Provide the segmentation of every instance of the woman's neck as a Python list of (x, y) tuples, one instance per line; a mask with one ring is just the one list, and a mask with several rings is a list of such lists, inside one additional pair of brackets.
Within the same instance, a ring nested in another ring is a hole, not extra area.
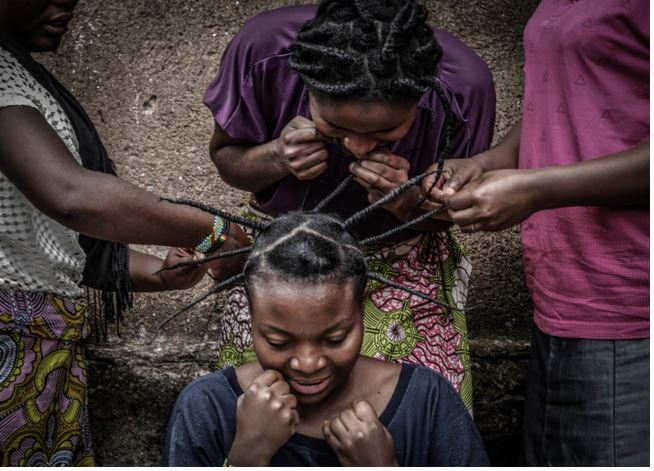
[(364, 400), (370, 403), (376, 412), (378, 417), (382, 414), (389, 402), (398, 383), (401, 366), (397, 364), (392, 364), (365, 357), (359, 357), (348, 378), (321, 403), (307, 405), (299, 404), (297, 409), (300, 416), (297, 432), (305, 435), (322, 438), (322, 425), (325, 420), (330, 420), (346, 409), (351, 407), (356, 400)]
[[(298, 404), (297, 410), (300, 416), (297, 432), (303, 435), (319, 438), (323, 438), (322, 431), (322, 425), (325, 420), (330, 420), (352, 405), (355, 400), (367, 400), (379, 416), (384, 412), (396, 388), (400, 376), (401, 364), (388, 363), (370, 358), (360, 356), (345, 381), (324, 400), (316, 404)], [(244, 391), (251, 385), (255, 378), (263, 372), (262, 366), (257, 362), (240, 366), (237, 370), (237, 377), (241, 387)]]

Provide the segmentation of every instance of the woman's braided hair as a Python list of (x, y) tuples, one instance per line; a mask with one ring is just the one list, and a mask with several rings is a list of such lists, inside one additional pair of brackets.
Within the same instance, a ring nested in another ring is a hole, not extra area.
[[(359, 102), (390, 102), (398, 100), (417, 99), (430, 89), (434, 90), (444, 111), (444, 127), (436, 158), (438, 173), (442, 172), (444, 160), (449, 157), (455, 119), (446, 94), (435, 78), (437, 64), (441, 59), (443, 52), (426, 20), (428, 15), (426, 8), (415, 0), (323, 0), (319, 5), (315, 17), (303, 25), (291, 50), (290, 66), (297, 72), (312, 92), (332, 100), (353, 100)], [(348, 178), (322, 203), (314, 209), (319, 210), (341, 193), (352, 180)], [(365, 220), (375, 209), (374, 204), (357, 214), (357, 220)], [(424, 202), (425, 196), (415, 207), (417, 208)]]
[(426, 21), (428, 14), (424, 6), (413, 0), (323, 0), (319, 6), (315, 18), (304, 24), (291, 48), (290, 64), (312, 91), (330, 98), (355, 99), (359, 101), (388, 101), (405, 98), (418, 98), (433, 85), (437, 64), (443, 53)]
[(367, 279), (367, 266), (364, 255), (357, 240), (351, 235), (340, 220), (323, 213), (313, 213), (291, 212), (275, 219), (262, 230), (258, 234), (252, 251), (243, 270), (245, 287), (249, 298), (253, 289), (257, 284), (267, 280), (306, 284), (314, 284), (330, 281), (343, 283), (354, 280), (358, 300), (362, 303)]

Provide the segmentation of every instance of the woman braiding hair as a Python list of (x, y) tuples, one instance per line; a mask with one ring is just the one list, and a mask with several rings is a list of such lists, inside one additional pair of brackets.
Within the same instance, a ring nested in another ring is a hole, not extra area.
[[(185, 289), (194, 285), (204, 276), (207, 265), (157, 271), (200, 256), (239, 248), (249, 243), (242, 230), (224, 217), (193, 208), (174, 205), (117, 177), (112, 163), (86, 111), (70, 92), (31, 56), (34, 52), (56, 52), (73, 14), (77, 0), (43, 0), (36, 2), (0, 0), (0, 200), (0, 417), (0, 465), (5, 466), (77, 466), (94, 464), (87, 404), (87, 376), (82, 343), (93, 328), (97, 334), (106, 333), (107, 323), (119, 322), (131, 303), (133, 292)], [(241, 268), (242, 257), (211, 262), (214, 275), (225, 278)], [(172, 246), (164, 260), (129, 248), (130, 243)], [(99, 320), (89, 310), (89, 292), (84, 288), (93, 288)]]
[[(262, 13), (247, 22), (231, 41), (223, 55), (218, 74), (205, 93), (204, 102), (212, 111), (215, 127), (210, 154), (223, 180), (237, 188), (254, 193), (248, 216), (265, 221), (293, 210), (322, 211), (338, 214), (360, 241), (368, 241), (367, 253), (376, 271), (395, 283), (401, 283), (457, 309), (426, 303), (424, 299), (381, 281), (371, 280), (364, 300), (365, 330), (362, 353), (382, 360), (423, 364), (443, 374), (459, 391), (468, 409), (473, 403), (465, 317), (461, 309), (465, 305), (470, 264), (439, 212), (428, 214), (420, 207), (424, 202), (418, 186), (411, 186), (391, 200), (382, 199), (412, 178), (447, 158), (464, 157), (489, 147), (494, 121), (495, 98), (491, 76), (485, 63), (463, 43), (447, 33), (428, 27), (426, 7), (415, 1), (328, 1), (312, 6), (289, 7)], [(231, 292), (228, 307), (223, 315), (218, 366), (238, 365), (253, 358), (247, 302), (244, 290), (237, 288)], [(411, 229), (401, 227), (404, 222), (424, 214), (425, 218)]]

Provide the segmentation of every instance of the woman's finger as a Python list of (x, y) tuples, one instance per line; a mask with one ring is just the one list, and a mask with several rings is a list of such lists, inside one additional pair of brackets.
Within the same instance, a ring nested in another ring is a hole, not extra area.
[(289, 145), (294, 144), (320, 141), (323, 145), (332, 141), (323, 134), (311, 123), (314, 126), (310, 127), (295, 128), (285, 134), (283, 139), (285, 144)]
[(455, 211), (459, 211), (464, 209), (471, 208), (475, 205), (475, 202), (472, 195), (472, 188), (467, 188), (451, 195), (444, 195), (444, 202), (450, 210)]
[(331, 420), (330, 425), (330, 429), (333, 435), (341, 441), (348, 433), (348, 429), (343, 422), (339, 416)]
[[(453, 223), (461, 227), (464, 232), (474, 232), (482, 229), (485, 225), (478, 210), (474, 208), (468, 208), (458, 211), (447, 211)], [(474, 224), (474, 229), (470, 226)]]
[(377, 149), (367, 154), (361, 161), (362, 162), (367, 161), (373, 163), (380, 164), (395, 170), (408, 172), (410, 169), (410, 163), (406, 158), (393, 154), (386, 149)]
[(388, 193), (401, 184), (401, 182), (392, 182), (386, 179), (382, 176), (355, 163), (350, 166), (351, 173), (355, 176), (358, 181), (365, 183), (363, 186), (377, 189), (384, 193)]
[(306, 170), (316, 166), (326, 161), (328, 157), (326, 149), (322, 148), (312, 153), (307, 155), (300, 158), (295, 159), (290, 162), (290, 167), (296, 172), (298, 172)]

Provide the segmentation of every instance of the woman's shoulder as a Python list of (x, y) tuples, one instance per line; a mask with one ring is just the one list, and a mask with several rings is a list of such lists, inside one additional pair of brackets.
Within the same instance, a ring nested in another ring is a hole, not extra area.
[(402, 364), (396, 363), (392, 363), (365, 356), (361, 356), (359, 359), (360, 365), (363, 367), (360, 369), (366, 373), (366, 381), (370, 381), (371, 383), (388, 384), (390, 379), (395, 379), (396, 383), (404, 367)]
[(314, 16), (316, 7), (312, 5), (304, 6), (290, 6), (262, 12), (249, 19), (239, 30), (230, 42), (230, 50), (235, 48), (241, 53), (246, 51), (251, 63), (259, 61), (272, 57), (288, 53), (290, 45), (295, 41), (297, 34), (304, 23)]
[(42, 88), (25, 68), (10, 51), (0, 46), (0, 106), (22, 105), (24, 106), (41, 107), (45, 99), (45, 94)]
[(458, 398), (458, 394), (449, 381), (440, 374), (424, 366), (410, 363), (390, 363), (369, 358), (363, 358), (363, 364), (366, 370), (371, 385), (392, 385), (393, 392), (405, 395), (413, 396), (414, 394), (444, 396)]
[(486, 62), (467, 44), (452, 34), (443, 30), (433, 29), (434, 36), (443, 50), (443, 55), (437, 66), (437, 77), (459, 95), (486, 93), (494, 92), (494, 84), (492, 74)]
[(230, 397), (236, 398), (238, 395), (234, 388), (233, 381), (230, 381), (230, 376), (234, 374), (234, 368), (226, 368), (226, 369), (206, 374), (195, 379), (184, 388), (180, 394), (178, 400), (178, 404), (182, 404), (187, 403), (191, 405), (198, 401), (215, 398), (221, 398), (221, 400), (225, 400)]
[(453, 385), (440, 373), (421, 365), (410, 365), (412, 370), (412, 378), (413, 386), (422, 388), (450, 396), (458, 397), (458, 394)]

